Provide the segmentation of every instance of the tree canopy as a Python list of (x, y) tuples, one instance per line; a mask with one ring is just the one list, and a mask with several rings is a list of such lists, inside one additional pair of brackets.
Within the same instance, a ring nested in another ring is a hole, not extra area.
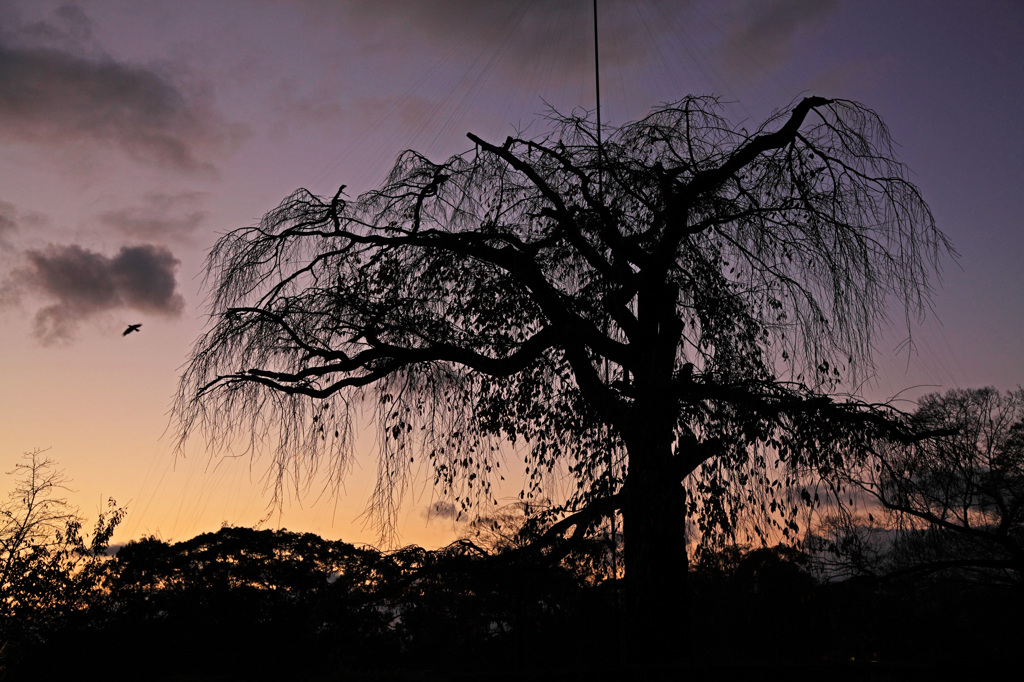
[(886, 559), (879, 568), (892, 574), (918, 574), (942, 571), (981, 572), (990, 579), (1005, 579), (1018, 584), (1024, 574), (1024, 388), (1001, 393), (993, 388), (953, 389), (943, 394), (930, 394), (921, 399), (911, 421), (919, 431), (935, 434), (910, 444), (887, 443), (872, 467), (866, 467), (857, 484), (879, 508), (875, 532), (884, 531), (889, 546), (881, 550)]
[(866, 404), (848, 393), (871, 369), (872, 335), (894, 307), (909, 319), (926, 312), (933, 274), (950, 246), (893, 150), (886, 126), (874, 112), (852, 101), (807, 97), (752, 130), (730, 123), (713, 97), (688, 97), (599, 136), (589, 115), (549, 113), (546, 134), (510, 136), (499, 145), (470, 134), (474, 149), (437, 164), (412, 150), (402, 153), (382, 187), (350, 200), (342, 188), (330, 199), (299, 189), (255, 225), (221, 237), (207, 260), (213, 324), (198, 341), (182, 378), (176, 411), (184, 439), (198, 429), (222, 446), (246, 437), (254, 450), (271, 446), (280, 480), (326, 457), (342, 470), (353, 454), (353, 429), (359, 408), (371, 408), (378, 434), (378, 487), (371, 505), (385, 521), (396, 508), (417, 455), (429, 458), (439, 487), (466, 508), (491, 496), (506, 442), (525, 444), (529, 480), (524, 496), (536, 495), (551, 471), (568, 472), (576, 487), (564, 502), (559, 530), (582, 533), (615, 508), (624, 514), (627, 574), (647, 612), (675, 601), (674, 571), (686, 563), (686, 518), (705, 539), (734, 533), (746, 512), (754, 512), (753, 535), (790, 534), (800, 499), (795, 483), (808, 475), (829, 482), (867, 441), (899, 425), (887, 406)]

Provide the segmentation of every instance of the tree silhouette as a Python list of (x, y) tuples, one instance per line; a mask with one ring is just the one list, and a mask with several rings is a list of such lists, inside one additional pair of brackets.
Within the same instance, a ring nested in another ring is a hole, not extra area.
[(888, 572), (919, 574), (937, 571), (980, 571), (989, 581), (1002, 578), (1018, 584), (1024, 575), (1024, 388), (1002, 394), (993, 388), (976, 389), (956, 389), (922, 398), (912, 420), (919, 431), (937, 434), (911, 444), (888, 444), (875, 466), (867, 469), (858, 483), (882, 508), (878, 525), (895, 534), (885, 554)]
[(0, 669), (12, 659), (9, 645), (42, 637), (61, 625), (71, 614), (85, 612), (92, 592), (101, 581), (107, 548), (114, 531), (127, 512), (110, 498), (106, 512), (99, 514), (90, 536), (82, 530), (83, 520), (78, 511), (64, 496), (70, 489), (70, 479), (42, 449), (26, 452), (10, 474), (15, 476), (15, 484), (0, 507)]
[(759, 537), (795, 531), (794, 484), (804, 474), (832, 481), (863, 444), (896, 423), (889, 408), (843, 397), (843, 382), (871, 372), (871, 338), (894, 297), (909, 317), (926, 309), (932, 272), (949, 246), (903, 166), (895, 160), (887, 128), (876, 114), (855, 102), (808, 97), (751, 131), (727, 122), (715, 98), (688, 97), (599, 137), (587, 115), (548, 115), (549, 133), (492, 144), (470, 133), (475, 148), (439, 164), (405, 151), (381, 187), (350, 201), (342, 188), (329, 200), (299, 189), (254, 226), (227, 233), (208, 255), (213, 325), (197, 343), (181, 380), (176, 410), (183, 439), (201, 428), (210, 441), (227, 447), (244, 437), (255, 451), (271, 446), (280, 484), (327, 455), (342, 469), (351, 456), (357, 409), (370, 407), (379, 431), (378, 486), (371, 504), (386, 532), (417, 455), (430, 459), (438, 486), (464, 509), (491, 496), (505, 442), (528, 443), (526, 499), (536, 499), (549, 474), (568, 472), (577, 485), (545, 539), (585, 532), (616, 509), (623, 513), (626, 573), (637, 638), (650, 653), (676, 646), (681, 606), (688, 516), (705, 540), (732, 535), (751, 511), (746, 530)]
[[(379, 590), (398, 572), (389, 557), (339, 541), (329, 541), (313, 535), (225, 526), (215, 533), (205, 533), (173, 545), (149, 537), (122, 546), (107, 576), (107, 608), (112, 626), (109, 635), (124, 644), (135, 662), (148, 666), (169, 646), (182, 653), (175, 661), (163, 664), (170, 670), (229, 675), (240, 671), (253, 675), (287, 669), (296, 680), (341, 655), (361, 661), (386, 645), (388, 618), (381, 616)], [(326, 642), (330, 642), (329, 656), (323, 656)]]

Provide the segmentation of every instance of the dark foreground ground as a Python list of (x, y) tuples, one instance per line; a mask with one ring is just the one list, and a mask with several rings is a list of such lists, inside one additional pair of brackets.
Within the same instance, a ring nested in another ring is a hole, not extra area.
[(948, 680), (1009, 680), (1006, 665), (979, 666), (959, 665), (955, 666), (860, 663), (853, 662), (845, 664), (743, 665), (693, 666), (676, 670), (624, 669), (569, 669), (554, 667), (544, 670), (473, 670), (429, 671), (406, 669), (371, 671), (340, 671), (330, 676), (302, 677), (280, 677), (276, 675), (230, 674), (207, 675), (199, 674), (162, 676), (158, 674), (135, 678), (130, 675), (121, 679), (143, 679), (167, 682), (229, 682), (258, 679), (289, 679), (298, 682), (337, 682), (342, 680), (356, 682), (466, 682), (472, 680), (482, 680), (490, 682), (587, 682), (682, 681), (717, 682), (775, 680), (838, 682), (934, 682)]
[(665, 623), (684, 621), (688, 634), (675, 654), (680, 664), (672, 669), (646, 669), (624, 655), (623, 596), (616, 580), (595, 581), (595, 562), (554, 566), (482, 559), (472, 554), (437, 555), (415, 548), (387, 555), (290, 533), (228, 529), (171, 546), (153, 539), (124, 547), (84, 589), (65, 591), (42, 606), (0, 617), (0, 680), (147, 680), (174, 682), (220, 682), (264, 679), (303, 682), (460, 682), (472, 680), (534, 682), (695, 680), (701, 682), (777, 679), (804, 682), (982, 680), (1016, 679), (1024, 661), (1024, 591), (1015, 583), (952, 573), (897, 581), (863, 577), (842, 581), (816, 581), (796, 552), (776, 548), (746, 552), (688, 571), (686, 613), (664, 612)]

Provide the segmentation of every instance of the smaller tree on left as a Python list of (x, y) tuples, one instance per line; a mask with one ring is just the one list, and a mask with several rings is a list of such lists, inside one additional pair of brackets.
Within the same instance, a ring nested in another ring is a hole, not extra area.
[(25, 454), (9, 475), (14, 477), (15, 484), (0, 507), (0, 651), (16, 640), (40, 637), (71, 612), (84, 608), (87, 595), (99, 582), (102, 561), (111, 537), (126, 512), (110, 498), (107, 511), (100, 514), (91, 536), (84, 535), (80, 513), (67, 499), (70, 479), (42, 449), (36, 449)]

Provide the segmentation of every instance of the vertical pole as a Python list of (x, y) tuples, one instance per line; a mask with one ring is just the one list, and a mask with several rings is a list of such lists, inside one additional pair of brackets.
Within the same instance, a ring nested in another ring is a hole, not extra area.
[(597, 133), (597, 137), (599, 160), (599, 165), (601, 165), (602, 149), (602, 131), (601, 108), (600, 81), (598, 39), (598, 23), (597, 0), (593, 0), (593, 17), (594, 39), (595, 79), (596, 105)]
[[(597, 0), (592, 0), (593, 9), (594, 49), (596, 109), (598, 167), (598, 195), (603, 196), (603, 147), (601, 111), (598, 24)], [(613, 579), (618, 578), (617, 561), (616, 530), (616, 515), (613, 509), (609, 519), (610, 525), (611, 575)], [(614, 455), (609, 431), (606, 435), (607, 468), (609, 485), (608, 495), (614, 493), (611, 487), (614, 471)], [(604, 365), (605, 385), (609, 383), (609, 371), (608, 360), (605, 359)]]

